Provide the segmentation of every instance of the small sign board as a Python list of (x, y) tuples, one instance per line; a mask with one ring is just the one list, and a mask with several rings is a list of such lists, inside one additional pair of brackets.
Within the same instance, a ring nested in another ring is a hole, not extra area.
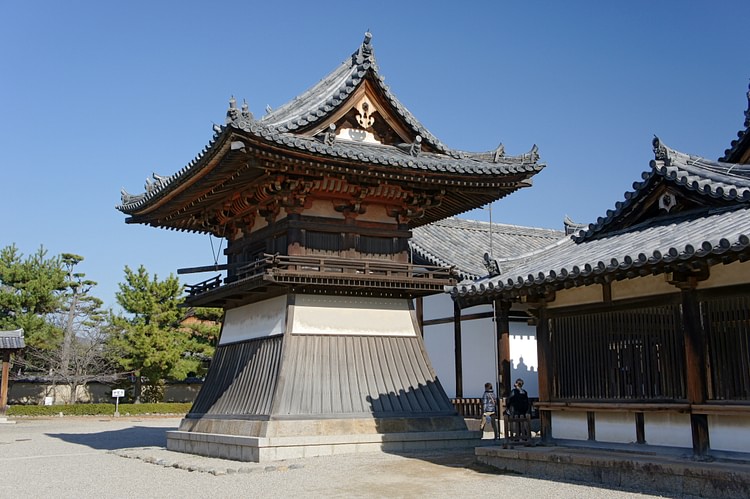
[(124, 397), (125, 395), (125, 390), (123, 389), (113, 389), (112, 392), (112, 397), (115, 398)]

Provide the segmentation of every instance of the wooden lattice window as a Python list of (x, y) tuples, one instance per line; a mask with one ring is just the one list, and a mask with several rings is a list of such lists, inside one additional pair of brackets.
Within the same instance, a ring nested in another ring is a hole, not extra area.
[(361, 235), (356, 239), (356, 250), (361, 253), (372, 254), (384, 254), (389, 255), (395, 253), (394, 240), (393, 238), (374, 237)]
[(553, 399), (597, 400), (684, 400), (686, 395), (684, 373), (684, 345), (680, 325), (680, 307), (676, 303), (656, 306), (642, 307), (614, 311), (588, 312), (554, 316), (550, 320), (550, 346), (552, 351)]
[(746, 295), (706, 299), (701, 303), (707, 338), (708, 378), (708, 399), (713, 400), (750, 400), (750, 297)]
[(305, 246), (309, 249), (330, 251), (333, 252), (340, 252), (343, 248), (343, 237), (341, 233), (333, 233), (310, 231), (305, 231)]

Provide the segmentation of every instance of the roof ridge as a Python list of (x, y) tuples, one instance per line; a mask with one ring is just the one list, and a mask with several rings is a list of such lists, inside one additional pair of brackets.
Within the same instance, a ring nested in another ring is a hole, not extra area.
[(750, 165), (744, 165), (714, 161), (698, 156), (690, 155), (676, 150), (664, 144), (658, 136), (654, 136), (652, 143), (655, 158), (649, 162), (650, 171), (644, 171), (641, 175), (643, 181), (633, 183), (633, 191), (627, 191), (624, 195), (625, 200), (616, 202), (614, 210), (608, 209), (604, 217), (598, 217), (596, 221), (573, 236), (576, 242), (582, 242), (600, 233), (631, 205), (651, 184), (657, 176), (704, 196), (742, 203), (750, 202)]

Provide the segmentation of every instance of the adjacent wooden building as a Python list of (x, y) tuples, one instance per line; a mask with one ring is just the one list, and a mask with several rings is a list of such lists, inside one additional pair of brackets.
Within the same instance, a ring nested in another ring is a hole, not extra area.
[(748, 453), (750, 447), (750, 213), (750, 155), (747, 129), (718, 162), (676, 151), (657, 138), (653, 140), (654, 159), (623, 200), (584, 230), (548, 248), (526, 256), (499, 261), (499, 274), (454, 286), (451, 296), (463, 307), (494, 302), (495, 310), (506, 310), (520, 303), (526, 304), (536, 326), (542, 435), (547, 441), (607, 444), (610, 448), (648, 446), (691, 449), (696, 456)]
[(369, 33), (354, 53), (317, 84), (287, 104), (256, 119), (247, 107), (231, 100), (224, 126), (215, 126), (213, 138), (192, 163), (170, 176), (153, 175), (142, 194), (123, 193), (120, 209), (128, 222), (181, 231), (210, 234), (226, 239), (226, 263), (180, 270), (184, 272), (222, 272), (189, 287), (188, 305), (224, 307), (225, 313), (220, 341), (203, 389), (178, 431), (168, 434), (169, 449), (253, 461), (383, 448), (396, 449), (431, 446), (472, 445), (477, 435), (469, 431), (451, 404), (425, 352), (412, 300), (456, 284), (458, 276), (450, 267), (410, 263), (408, 241), (415, 228), (491, 203), (531, 183), (531, 178), (543, 168), (535, 147), (525, 155), (507, 156), (502, 147), (480, 154), (450, 149), (426, 129), (385, 85), (375, 60)]

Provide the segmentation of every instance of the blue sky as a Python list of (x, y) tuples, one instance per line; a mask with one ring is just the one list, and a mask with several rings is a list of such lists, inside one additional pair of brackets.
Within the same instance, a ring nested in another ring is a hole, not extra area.
[[(502, 141), (508, 154), (522, 154), (536, 144), (547, 168), (534, 179), (534, 187), (514, 194), (493, 206), (493, 222), (561, 229), (565, 214), (582, 223), (592, 222), (623, 197), (652, 160), (651, 139), (656, 134), (672, 148), (713, 159), (720, 157), (743, 125), (750, 66), (747, 35), (750, 1), (390, 2), (194, 2), (3, 1), (0, 22), (0, 166), (2, 177), (0, 247), (15, 243), (26, 256), (43, 245), (51, 255), (69, 252), (85, 256), (80, 270), (99, 283), (95, 293), (111, 307), (125, 266), (145, 268), (163, 278), (181, 268), (214, 263), (210, 237), (125, 224), (125, 216), (116, 210), (122, 188), (139, 194), (151, 172), (169, 176), (188, 164), (210, 141), (213, 123), (222, 123), (230, 96), (246, 100), (257, 117), (267, 105), (276, 108), (310, 87), (356, 50), (369, 28), (379, 67), (392, 91), (432, 133), (450, 147), (472, 151), (494, 150)], [(187, 275), (182, 281), (192, 283), (209, 276)], [(467, 215), (487, 220), (488, 210)]]

